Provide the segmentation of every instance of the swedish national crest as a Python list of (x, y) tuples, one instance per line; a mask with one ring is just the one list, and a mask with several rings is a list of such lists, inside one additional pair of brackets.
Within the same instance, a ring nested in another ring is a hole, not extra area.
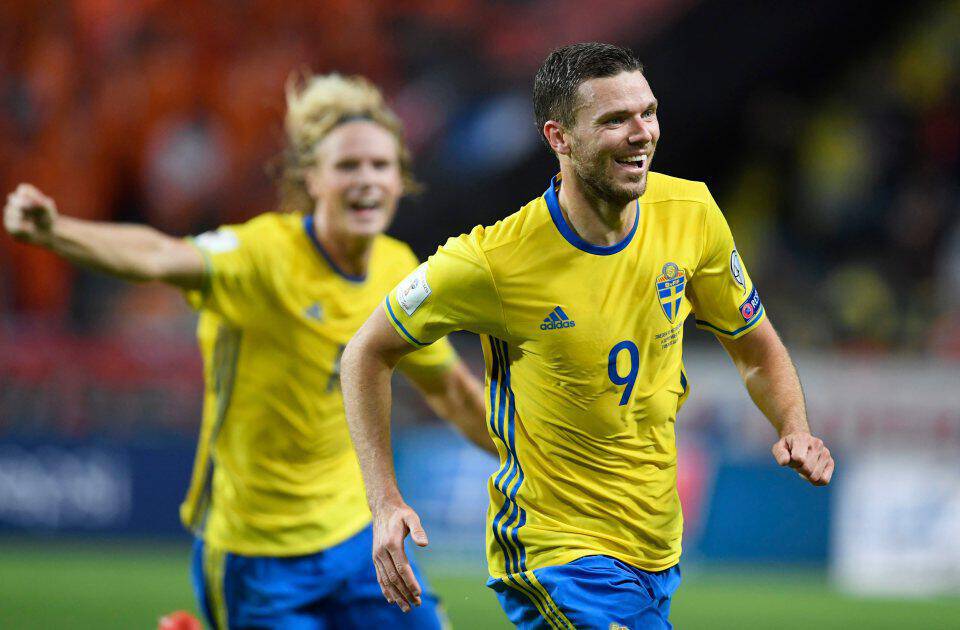
[(668, 262), (662, 268), (661, 275), (657, 278), (656, 287), (659, 303), (669, 322), (674, 323), (679, 312), (683, 297), (686, 282), (685, 273), (676, 263)]

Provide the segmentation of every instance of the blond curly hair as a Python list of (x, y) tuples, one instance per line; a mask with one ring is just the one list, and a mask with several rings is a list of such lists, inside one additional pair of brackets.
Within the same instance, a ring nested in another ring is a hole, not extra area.
[(281, 157), (279, 180), (281, 206), (284, 210), (308, 213), (314, 209), (315, 201), (308, 192), (305, 179), (306, 171), (317, 164), (318, 158), (316, 147), (333, 129), (344, 122), (356, 119), (369, 120), (381, 126), (396, 138), (399, 163), (405, 193), (418, 192), (420, 187), (413, 174), (411, 154), (404, 140), (402, 122), (387, 105), (379, 89), (362, 76), (343, 76), (339, 74), (315, 75), (301, 72), (291, 75), (285, 87), (287, 111), (284, 124), (287, 147)]

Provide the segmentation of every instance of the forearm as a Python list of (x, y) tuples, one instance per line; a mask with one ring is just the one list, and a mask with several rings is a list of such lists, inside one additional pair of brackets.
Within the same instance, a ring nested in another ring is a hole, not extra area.
[(479, 383), (469, 373), (465, 365), (457, 362), (444, 377), (446, 382), (439, 392), (429, 392), (421, 385), (426, 400), (436, 414), (452, 424), (469, 440), (478, 447), (494, 455), (499, 454), (487, 430), (485, 420), (486, 412), (482, 389)]
[(477, 424), (476, 419), (478, 413), (482, 419), (486, 413), (482, 397), (478, 399), (471, 396), (458, 408), (450, 411), (444, 417), (457, 427), (464, 436), (477, 447), (495, 456), (500, 456), (483, 422)]
[(485, 412), (482, 397), (468, 396), (458, 400), (451, 400), (447, 397), (433, 396), (427, 396), (426, 400), (436, 414), (452, 424), (471, 442), (478, 447), (494, 455), (499, 455), (483, 422), (477, 422), (477, 417), (484, 418)]
[(396, 480), (392, 456), (390, 424), (391, 399), (392, 395), (391, 378), (394, 365), (364, 348), (362, 335), (358, 334), (345, 350), (341, 360), (341, 380), (345, 409), (351, 436), (360, 465), (370, 509), (375, 513), (381, 505), (402, 501)]
[(830, 482), (835, 466), (833, 458), (821, 439), (812, 435), (808, 424), (804, 399), (798, 375), (786, 349), (770, 322), (766, 319), (755, 329), (739, 339), (720, 339), (739, 371), (752, 399), (778, 432), (780, 439), (772, 446), (772, 453), (778, 464), (796, 469), (800, 475), (814, 485), (825, 485)]
[(737, 368), (752, 400), (771, 423), (781, 436), (793, 433), (809, 433), (804, 397), (797, 372), (786, 349), (769, 320), (761, 323), (757, 329), (738, 339), (720, 339)]
[(39, 244), (78, 265), (107, 273), (126, 280), (141, 281), (156, 279), (158, 272), (152, 262), (168, 245), (169, 237), (148, 226), (116, 224), (86, 221), (60, 215), (55, 222), (47, 239)]
[(747, 368), (741, 372), (744, 383), (753, 401), (778, 432), (780, 436), (800, 432), (809, 433), (804, 397), (797, 372), (784, 347), (782, 356), (771, 357), (769, 361), (759, 365)]

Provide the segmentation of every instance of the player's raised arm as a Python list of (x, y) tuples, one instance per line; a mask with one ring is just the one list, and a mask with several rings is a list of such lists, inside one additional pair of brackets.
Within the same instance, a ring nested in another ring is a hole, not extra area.
[(397, 604), (405, 611), (421, 603), (421, 589), (404, 551), (404, 540), (408, 534), (418, 546), (426, 546), (428, 541), (417, 514), (404, 502), (396, 481), (390, 435), (391, 383), (392, 372), (401, 358), (415, 349), (392, 328), (381, 309), (377, 309), (348, 344), (341, 358), (341, 382), (347, 420), (363, 476), (369, 506), (373, 516), (373, 558), (379, 583), (386, 599)]
[(733, 339), (717, 335), (738, 369), (752, 399), (778, 432), (780, 438), (771, 449), (778, 464), (796, 469), (800, 475), (814, 485), (825, 485), (830, 482), (835, 464), (830, 452), (822, 440), (811, 435), (801, 385), (795, 368), (785, 347), (768, 319), (763, 321), (753, 330), (741, 337)]
[(126, 280), (137, 281), (159, 280), (185, 289), (201, 288), (204, 277), (204, 263), (201, 253), (186, 241), (166, 235), (148, 226), (87, 221), (60, 215), (53, 200), (32, 185), (20, 184), (14, 192), (8, 195), (4, 211), (4, 227), (16, 240), (43, 247), (79, 265), (104, 272)]

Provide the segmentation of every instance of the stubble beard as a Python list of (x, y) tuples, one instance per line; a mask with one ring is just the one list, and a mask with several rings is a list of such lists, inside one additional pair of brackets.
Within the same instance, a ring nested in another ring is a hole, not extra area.
[(596, 156), (591, 156), (585, 160), (580, 158), (575, 151), (571, 151), (572, 164), (577, 175), (584, 183), (590, 195), (598, 201), (611, 206), (625, 206), (644, 194), (647, 181), (646, 172), (642, 173), (638, 188), (627, 188), (617, 185), (603, 167), (602, 161)]

